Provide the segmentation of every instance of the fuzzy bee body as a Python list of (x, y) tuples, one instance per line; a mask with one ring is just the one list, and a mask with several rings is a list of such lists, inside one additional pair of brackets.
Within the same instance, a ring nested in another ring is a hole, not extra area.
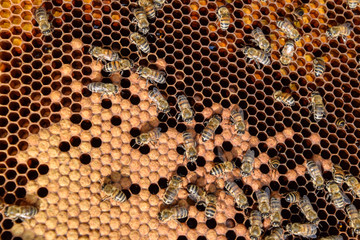
[(152, 20), (156, 18), (156, 13), (154, 5), (152, 1), (153, 0), (138, 0), (138, 5), (143, 8), (145, 12), (148, 19)]
[(323, 237), (318, 240), (343, 240), (343, 237), (341, 235), (337, 236), (338, 235), (332, 235), (334, 236)]
[(341, 128), (345, 127), (346, 122), (345, 121), (343, 118), (338, 118), (340, 119), (337, 119), (335, 123), (337, 127)]
[(106, 61), (115, 61), (120, 60), (119, 54), (109, 49), (105, 49), (101, 47), (95, 46), (91, 46), (89, 50), (89, 54), (95, 58), (99, 61), (101, 61), (104, 63), (106, 63)]
[(313, 61), (314, 65), (314, 69), (315, 75), (316, 77), (320, 77), (325, 71), (326, 67), (325, 62), (322, 57), (318, 57), (320, 58), (315, 58)]
[(194, 112), (191, 108), (190, 104), (188, 100), (185, 96), (186, 95), (179, 95), (178, 98), (177, 102), (180, 110), (181, 115), (180, 113), (179, 117), (181, 116), (183, 120), (184, 121), (188, 124), (190, 124), (194, 117)]
[(360, 197), (360, 184), (357, 178), (350, 174), (347, 174), (345, 177), (345, 182), (348, 186), (351, 189), (352, 193), (358, 197)]
[(360, 2), (359, 0), (347, 0), (348, 7), (351, 9), (355, 9), (358, 5)]
[(154, 102), (157, 107), (158, 111), (164, 112), (165, 113), (169, 113), (170, 111), (170, 107), (168, 102), (167, 101), (160, 92), (157, 88), (152, 88), (154, 89), (150, 90), (148, 94), (150, 99)]
[(177, 206), (173, 206), (173, 207), (166, 209), (163, 210), (158, 213), (158, 219), (162, 222), (166, 222), (170, 220), (175, 220), (185, 218), (188, 216), (188, 210), (184, 207)]
[(264, 65), (269, 65), (271, 62), (269, 56), (269, 54), (261, 50), (246, 46), (245, 46), (243, 51), (245, 56), (245, 61), (247, 61), (247, 59), (254, 60), (255, 64), (256, 64), (257, 68), (260, 68), (260, 63)]
[(226, 30), (229, 28), (230, 23), (231, 19), (231, 15), (229, 10), (226, 6), (222, 6), (218, 8), (217, 13), (218, 18), (220, 22), (220, 28), (225, 31)]
[(317, 228), (318, 227), (314, 224), (308, 223), (300, 224), (302, 223), (291, 223), (287, 225), (286, 226), (286, 231), (294, 235), (296, 235), (309, 238), (316, 238)]
[(39, 28), (41, 32), (44, 36), (49, 36), (51, 33), (53, 29), (51, 24), (49, 21), (49, 16), (47, 13), (45, 8), (43, 7), (39, 7), (41, 8), (36, 9), (34, 15), (35, 15), (35, 19), (39, 26)]
[(324, 188), (325, 184), (325, 180), (324, 180), (320, 167), (312, 160), (308, 160), (306, 164), (307, 170), (310, 175), (315, 188), (319, 190), (320, 189)]
[(282, 228), (278, 227), (273, 229), (272, 230), (270, 235), (265, 237), (265, 240), (280, 240), (284, 239), (283, 236), (284, 230)]
[(131, 41), (135, 44), (138, 49), (147, 54), (148, 53), (150, 53), (150, 46), (146, 38), (140, 34), (136, 32), (134, 34), (133, 32), (130, 36)]
[(287, 35), (287, 37), (295, 41), (299, 41), (301, 36), (300, 35), (300, 34), (296, 28), (294, 26), (289, 20), (285, 18), (284, 20), (278, 20), (276, 23), (277, 27), (283, 32)]
[(247, 198), (243, 191), (235, 182), (226, 180), (225, 183), (225, 188), (230, 194), (234, 199), (236, 204), (239, 208), (244, 209), (248, 207), (249, 205)]
[(270, 202), (270, 214), (271, 226), (276, 228), (280, 226), (282, 218), (281, 213), (281, 208), (282, 210), (280, 199), (273, 197), (271, 197)]
[(281, 52), (280, 62), (285, 65), (288, 65), (292, 60), (293, 55), (295, 51), (295, 42), (292, 40), (287, 40), (285, 43), (285, 45)]
[(157, 127), (152, 130), (145, 133), (140, 134), (139, 136), (135, 138), (135, 143), (140, 146), (151, 143), (151, 144), (155, 144), (159, 138), (161, 134), (161, 128)]
[(266, 52), (270, 52), (270, 50), (271, 50), (269, 41), (267, 40), (264, 34), (260, 28), (255, 28), (252, 32), (253, 40), (259, 47), (262, 50)]
[(246, 125), (244, 119), (244, 113), (242, 109), (238, 107), (234, 107), (231, 111), (231, 115), (230, 118), (231, 122), (235, 127), (235, 132), (238, 134), (236, 135), (241, 135), (245, 133), (246, 127)]
[(206, 201), (205, 216), (209, 219), (214, 218), (216, 213), (216, 210), (217, 198), (213, 193), (212, 195), (211, 193), (206, 195)]
[(145, 35), (146, 34), (149, 32), (149, 25), (150, 25), (148, 21), (146, 13), (143, 8), (135, 8), (133, 11), (134, 17), (135, 17), (133, 21), (135, 21), (137, 22), (137, 26), (139, 30), (139, 32)]
[(311, 95), (311, 101), (312, 111), (314, 115), (314, 118), (316, 122), (320, 121), (325, 115), (325, 106), (323, 102), (323, 100), (318, 91), (313, 91)]
[(165, 72), (152, 69), (149, 68), (144, 66), (139, 66), (136, 72), (140, 76), (144, 78), (154, 84), (157, 83), (162, 84), (166, 82), (166, 80), (165, 76), (166, 76)]
[(106, 179), (108, 180), (105, 180), (101, 187), (102, 192), (106, 195), (106, 198), (110, 198), (118, 202), (124, 202), (128, 199), (127, 198), (124, 192), (117, 187), (115, 187), (112, 183), (110, 179)]
[(350, 199), (345, 195), (335, 181), (328, 181), (326, 185), (327, 191), (328, 189), (329, 196), (332, 200), (332, 201), (336, 208), (341, 209), (345, 207), (346, 205), (350, 203)]
[(153, 0), (153, 3), (156, 10), (158, 10), (162, 8), (166, 1), (167, 0)]
[(297, 203), (299, 202), (301, 198), (300, 193), (296, 191), (293, 191), (291, 192), (287, 194), (286, 193), (285, 199), (287, 202), (292, 203)]
[(29, 205), (20, 205), (22, 206), (14, 205), (8, 205), (4, 207), (4, 216), (11, 219), (15, 220), (22, 219), (20, 220), (30, 219), (34, 217), (38, 212), (39, 211), (37, 207)]
[(105, 95), (114, 95), (115, 97), (115, 94), (119, 93), (119, 86), (115, 85), (111, 83), (94, 82), (87, 85), (88, 90), (94, 93), (99, 93), (103, 94), (100, 96), (102, 97)]
[(186, 157), (190, 162), (194, 162), (197, 160), (198, 156), (197, 150), (196, 147), (197, 145), (194, 139), (189, 131), (185, 131), (184, 133), (183, 131), (183, 137), (184, 143), (182, 146), (185, 151), (184, 157)]
[(258, 208), (261, 213), (262, 217), (266, 218), (269, 217), (270, 213), (270, 190), (268, 187), (264, 190), (259, 190), (255, 192), (257, 199), (258, 204)]
[(187, 187), (187, 192), (188, 190), (190, 199), (194, 200), (197, 204), (197, 205), (201, 205), (205, 207), (206, 205), (206, 192), (201, 188), (196, 185), (192, 184), (189, 184)]
[(296, 18), (300, 20), (303, 16), (305, 13), (305, 8), (300, 6), (301, 7), (299, 7), (294, 10), (294, 14), (296, 17)]
[(277, 170), (280, 165), (280, 157), (277, 156), (272, 158), (269, 160), (269, 167), (274, 170)]
[(295, 100), (290, 93), (283, 92), (279, 90), (279, 91), (274, 92), (273, 96), (276, 101), (279, 101), (283, 103), (284, 105), (289, 106), (294, 106), (295, 104)]
[(349, 36), (351, 34), (352, 28), (350, 23), (345, 23), (337, 26), (334, 26), (330, 28), (326, 31), (326, 35), (329, 39), (338, 38), (336, 37), (341, 37), (345, 43), (347, 40), (347, 36)]
[(334, 176), (334, 181), (338, 184), (342, 184), (345, 180), (345, 173), (341, 167), (340, 165), (334, 164), (332, 168), (333, 178)]
[(312, 206), (310, 201), (308, 197), (306, 196), (307, 195), (303, 196), (299, 203), (299, 205), (300, 209), (306, 218), (309, 222), (318, 225), (320, 221), (320, 220), (317, 214)]
[(120, 60), (113, 61), (106, 64), (104, 66), (103, 70), (112, 74), (116, 72), (120, 72), (122, 75), (123, 71), (130, 70), (133, 68), (134, 63), (132, 60), (124, 59), (118, 59)]
[(204, 129), (201, 134), (202, 140), (204, 142), (208, 141), (209, 139), (213, 138), (214, 135), (217, 128), (219, 127), (222, 120), (221, 116), (217, 114), (215, 114), (209, 119), (208, 123)]
[(350, 205), (346, 206), (346, 211), (348, 215), (349, 221), (350, 219), (349, 224), (350, 228), (352, 228), (355, 233), (355, 234), (360, 235), (360, 214), (359, 212), (353, 204), (348, 204)]
[(229, 172), (232, 172), (235, 167), (236, 167), (235, 163), (231, 161), (227, 161), (227, 162), (217, 164), (211, 169), (210, 174), (210, 175), (214, 175), (216, 176), (225, 174)]
[(254, 151), (249, 149), (245, 154), (242, 160), (242, 163), (240, 169), (241, 174), (245, 177), (249, 176), (252, 172), (254, 167), (253, 166), (255, 157), (255, 153)]
[(250, 223), (249, 234), (251, 240), (259, 240), (262, 232), (262, 229), (263, 225), (261, 215), (259, 211), (257, 210), (253, 210), (250, 215), (250, 219), (249, 217)]
[(174, 176), (173, 176), (169, 183), (168, 187), (167, 187), (163, 196), (163, 202), (168, 205), (172, 203), (177, 195), (181, 187), (182, 181), (181, 177), (176, 175)]

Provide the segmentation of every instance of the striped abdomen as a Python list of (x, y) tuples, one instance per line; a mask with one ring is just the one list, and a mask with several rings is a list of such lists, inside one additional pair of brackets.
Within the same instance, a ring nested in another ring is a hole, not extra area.
[(253, 58), (254, 60), (260, 62), (258, 63), (262, 63), (264, 65), (269, 65), (271, 63), (270, 59), (267, 54), (268, 53), (263, 52), (265, 51), (258, 50), (257, 52), (258, 53), (253, 56)]
[(38, 212), (38, 208), (37, 208), (34, 206), (29, 206), (31, 205), (25, 206), (21, 206), (14, 205), (10, 206), (6, 206), (4, 211), (4, 215), (9, 218), (16, 219), (29, 219), (35, 216)]
[(120, 61), (113, 61), (111, 62), (110, 62), (104, 65), (104, 71), (107, 72), (116, 72), (124, 70), (122, 68), (122, 63), (121, 65)]
[(165, 194), (164, 192), (163, 202), (166, 204), (171, 204), (173, 202), (179, 191), (179, 188), (175, 188), (169, 187), (170, 188), (166, 189)]
[(286, 193), (285, 200), (290, 203), (295, 203), (299, 202), (301, 197), (299, 192), (295, 191), (293, 191), (291, 192), (287, 194)]
[(233, 196), (238, 207), (243, 209), (249, 206), (247, 198), (243, 191), (235, 182), (229, 181), (225, 181), (225, 189), (229, 192), (231, 196)]
[(347, 0), (348, 6), (350, 9), (355, 9), (360, 2), (358, 1), (360, 0)]
[(122, 202), (126, 201), (127, 198), (124, 192), (118, 189), (116, 189), (112, 194), (111, 196), (115, 201)]
[(270, 215), (271, 225), (274, 227), (279, 227), (281, 222), (282, 217), (281, 214), (281, 204), (280, 199), (273, 197), (270, 200)]
[(231, 19), (229, 10), (225, 7), (227, 6), (223, 6), (219, 8), (217, 12), (220, 23), (220, 28), (223, 30), (227, 30), (229, 27)]
[(201, 135), (202, 135), (202, 141), (205, 142), (212, 138), (216, 130), (219, 126), (222, 120), (220, 115), (214, 115), (209, 121), (207, 125), (204, 129)]
[(235, 163), (233, 162), (229, 162), (228, 160), (228, 162), (216, 164), (211, 170), (210, 173), (210, 175), (220, 175), (224, 174), (228, 172), (231, 172), (235, 167)]
[(216, 213), (216, 196), (212, 194), (209, 194), (207, 197), (207, 204), (205, 210), (205, 215), (208, 219), (213, 218), (214, 218), (214, 217)]
[(324, 72), (326, 68), (325, 63), (322, 59), (318, 58), (317, 58), (315, 59), (314, 60), (314, 68), (315, 76), (317, 77), (321, 76)]
[(334, 164), (333, 167), (333, 173), (334, 181), (338, 184), (342, 184), (344, 182), (345, 178), (345, 174), (343, 170), (340, 165)]
[(174, 207), (172, 208), (173, 214), (172, 220), (173, 219), (179, 219), (186, 218), (188, 215), (188, 210), (184, 207), (180, 207), (176, 206), (178, 207)]

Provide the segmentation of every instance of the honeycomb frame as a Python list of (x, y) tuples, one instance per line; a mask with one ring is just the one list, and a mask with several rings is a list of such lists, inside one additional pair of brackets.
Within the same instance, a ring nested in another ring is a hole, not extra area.
[[(316, 194), (303, 165), (306, 159), (314, 158), (322, 163), (325, 178), (330, 179), (331, 164), (337, 164), (354, 175), (359, 177), (360, 101), (359, 79), (360, 27), (360, 8), (348, 9), (345, 0), (325, 1), (306, 0), (294, 2), (289, 0), (250, 1), (168, 0), (150, 26), (150, 34), (146, 37), (150, 43), (151, 54), (140, 54), (128, 38), (133, 30), (131, 9), (137, 6), (135, 1), (85, 0), (47, 0), (42, 4), (51, 14), (50, 20), (54, 27), (51, 37), (43, 37), (31, 12), (43, 3), (39, 0), (0, 0), (0, 19), (0, 195), (7, 204), (19, 203), (24, 200), (40, 206), (40, 214), (25, 223), (15, 222), (0, 216), (1, 239), (198, 239), (248, 239), (248, 217), (245, 211), (233, 208), (233, 199), (222, 190), (225, 181), (208, 175), (214, 162), (220, 161), (216, 156), (217, 147), (222, 146), (228, 159), (241, 158), (243, 152), (250, 148), (256, 152), (254, 177), (237, 180), (251, 203), (255, 202), (255, 190), (267, 185), (274, 192), (282, 194), (291, 189), (308, 195), (321, 220), (320, 235), (340, 234), (346, 239), (354, 239), (348, 226), (346, 214), (328, 202), (324, 193)], [(189, 217), (180, 228), (176, 222), (161, 224), (156, 218), (167, 181), (174, 172), (186, 177), (183, 185), (195, 183), (217, 192), (219, 201), (216, 219), (205, 221), (205, 214), (188, 201), (185, 188), (179, 191), (179, 202), (189, 204)], [(165, 71), (167, 75), (166, 83), (157, 86), (168, 100), (171, 107), (170, 116), (159, 114), (148, 98), (146, 82), (130, 72), (108, 76), (87, 52), (92, 44), (110, 48), (142, 65)], [(213, 140), (199, 144), (197, 166), (192, 165), (183, 160), (182, 139), (181, 133), (187, 128), (184, 122), (176, 120), (176, 96), (179, 92), (186, 94), (195, 113), (194, 123), (189, 126), (193, 134), (201, 132), (205, 121), (215, 112), (221, 112), (224, 120)], [(299, 28), (302, 37), (296, 46), (293, 62), (284, 67), (279, 61), (286, 37), (276, 29), (275, 20), (289, 16), (300, 4), (305, 4), (306, 10)], [(240, 48), (251, 43), (251, 30), (260, 26), (271, 41), (271, 65), (258, 68), (252, 63), (246, 63)], [(124, 189), (129, 198), (127, 202), (119, 204), (112, 201), (101, 201), (100, 180), (109, 175)], [(233, 134), (233, 128), (226, 123), (233, 105), (238, 105), (245, 110), (248, 131), (240, 137)], [(131, 147), (134, 136), (159, 125), (163, 133), (157, 146)], [(121, 86), (120, 94), (116, 97), (104, 98), (87, 90), (86, 86), (93, 81), (112, 82)], [(308, 107), (311, 91), (318, 89), (325, 102), (327, 117), (316, 124)], [(349, 21), (355, 27), (345, 43), (340, 39), (328, 40), (325, 36), (326, 28)], [(232, 15), (232, 21), (227, 31), (222, 31), (216, 23), (216, 8), (227, 3)], [(304, 221), (298, 209), (282, 200), (284, 223)], [(290, 91), (297, 102), (291, 109), (273, 100), (272, 93), (278, 90)], [(323, 55), (326, 62), (326, 70), (322, 78), (314, 78), (312, 59)], [(282, 163), (277, 172), (271, 173), (267, 163), (270, 158), (278, 154)], [(337, 118), (345, 118), (347, 129), (340, 129), (334, 124)], [(345, 188), (345, 192), (359, 210), (360, 202)], [(233, 176), (240, 176), (237, 168)]]

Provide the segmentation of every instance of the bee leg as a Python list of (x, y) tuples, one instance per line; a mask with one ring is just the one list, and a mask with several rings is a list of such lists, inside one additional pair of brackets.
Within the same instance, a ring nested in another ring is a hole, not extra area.
[(101, 202), (104, 201), (105, 201), (111, 197), (109, 196), (103, 198), (102, 197)]
[(258, 61), (254, 60), (255, 63), (258, 69), (260, 69), (260, 65)]
[(347, 37), (346, 36), (342, 36), (342, 38), (345, 44), (347, 41)]

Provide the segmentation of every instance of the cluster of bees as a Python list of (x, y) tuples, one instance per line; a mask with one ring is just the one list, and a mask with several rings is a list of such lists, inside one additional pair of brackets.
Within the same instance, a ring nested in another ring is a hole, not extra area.
[[(250, 227), (249, 232), (251, 240), (259, 240), (263, 231), (263, 218), (270, 218), (272, 229), (270, 235), (266, 236), (265, 240), (279, 240), (284, 238), (284, 233), (310, 238), (315, 238), (320, 220), (309, 199), (306, 195), (301, 197), (299, 192), (290, 192), (285, 196), (285, 200), (298, 206), (308, 222), (304, 223), (289, 223), (284, 230), (281, 226), (282, 219), (280, 197), (271, 196), (270, 188), (266, 187), (255, 192), (257, 200), (257, 209), (253, 209), (250, 214)], [(329, 197), (337, 209), (345, 209), (349, 217), (349, 224), (355, 234), (360, 234), (360, 213), (341, 189), (341, 184), (346, 184), (355, 196), (360, 197), (360, 184), (357, 178), (350, 174), (346, 174), (340, 166), (334, 164), (333, 169), (334, 179), (326, 182), (322, 174), (321, 168), (314, 160), (310, 160), (305, 164), (314, 186), (318, 190), (327, 189)], [(149, 31), (149, 20), (156, 19), (156, 11), (163, 6), (166, 0), (138, 0), (139, 7), (133, 10), (134, 18), (133, 22), (137, 23), (138, 32), (131, 33), (130, 38), (140, 51), (146, 54), (150, 52), (150, 46), (145, 36)], [(160, 211), (158, 215), (159, 220), (166, 221), (173, 219), (181, 219), (188, 216), (188, 211), (186, 207), (176, 205), (170, 206), (174, 201), (182, 185), (182, 176), (174, 175), (169, 182), (164, 194), (162, 200), (168, 207)], [(88, 53), (98, 60), (104, 63), (104, 71), (111, 74), (134, 69), (134, 61), (121, 58), (116, 52), (92, 45)], [(257, 67), (270, 64), (270, 43), (260, 28), (255, 28), (252, 33), (253, 41), (260, 49), (248, 46), (242, 49), (246, 59), (254, 60)], [(295, 48), (295, 42), (300, 40), (301, 35), (290, 20), (286, 19), (276, 21), (277, 27), (286, 35), (287, 39), (281, 53), (280, 63), (286, 65), (291, 62)], [(190, 184), (186, 187), (190, 197), (199, 205), (205, 207), (205, 216), (209, 219), (215, 217), (217, 200), (215, 193), (208, 192), (194, 184)], [(38, 214), (38, 207), (27, 205), (10, 205), (0, 202), (0, 208), (5, 216), (15, 220), (20, 219), (28, 219)], [(232, 196), (237, 207), (244, 209), (249, 207), (248, 200), (242, 189), (233, 181), (226, 179), (224, 188)], [(184, 157), (194, 164), (198, 156), (196, 147), (197, 143), (188, 129), (183, 134)], [(138, 66), (136, 70), (137, 74), (153, 84), (166, 82), (166, 73), (142, 66)], [(125, 193), (113, 184), (110, 179), (106, 179), (101, 186), (102, 192), (109, 198), (119, 202), (124, 202), (127, 198)], [(49, 21), (49, 16), (44, 7), (39, 7), (34, 13), (41, 32), (45, 36), (49, 36), (53, 29)], [(207, 123), (201, 135), (201, 140), (205, 142), (213, 138), (216, 130), (222, 122), (221, 114), (214, 114)], [(237, 167), (235, 163), (224, 158), (224, 154), (221, 150), (219, 155), (223, 161), (211, 168), (210, 175), (221, 176), (231, 172)], [(316, 121), (322, 120), (326, 113), (323, 101), (318, 91), (313, 91), (311, 97), (312, 112)], [(234, 107), (231, 111), (231, 122), (234, 127), (236, 134), (241, 135), (245, 133), (244, 111), (238, 107)], [(177, 101), (180, 112), (179, 116), (188, 124), (192, 122), (194, 113), (185, 95), (180, 94)], [(161, 128), (157, 127), (136, 137), (134, 142), (141, 146), (145, 144), (155, 144), (161, 134)], [(243, 177), (247, 177), (253, 172), (255, 153), (250, 149), (245, 152), (241, 162), (240, 172)], [(155, 86), (149, 93), (149, 97), (155, 104), (160, 112), (169, 113), (170, 109), (169, 103)], [(88, 85), (90, 91), (107, 95), (119, 93), (119, 88), (116, 84), (96, 82)], [(341, 37), (345, 42), (352, 29), (350, 23), (345, 23), (340, 25), (329, 28), (326, 33), (328, 38)], [(227, 30), (230, 24), (231, 16), (229, 9), (225, 6), (221, 6), (216, 10), (221, 30)], [(277, 100), (288, 106), (293, 106), (295, 101), (291, 94), (280, 91), (276, 91), (273, 96)], [(325, 60), (321, 57), (314, 59), (314, 71), (317, 78), (325, 72)], [(280, 163), (278, 158), (274, 158), (269, 161), (271, 169), (277, 169)], [(301, 7), (295, 10), (294, 14), (299, 20), (304, 14), (305, 8)], [(348, 0), (348, 8), (356, 8), (359, 4), (360, 0)], [(342, 240), (342, 236), (330, 236), (319, 239), (326, 240)], [(337, 125), (343, 127), (345, 123), (344, 119), (336, 121)]]

